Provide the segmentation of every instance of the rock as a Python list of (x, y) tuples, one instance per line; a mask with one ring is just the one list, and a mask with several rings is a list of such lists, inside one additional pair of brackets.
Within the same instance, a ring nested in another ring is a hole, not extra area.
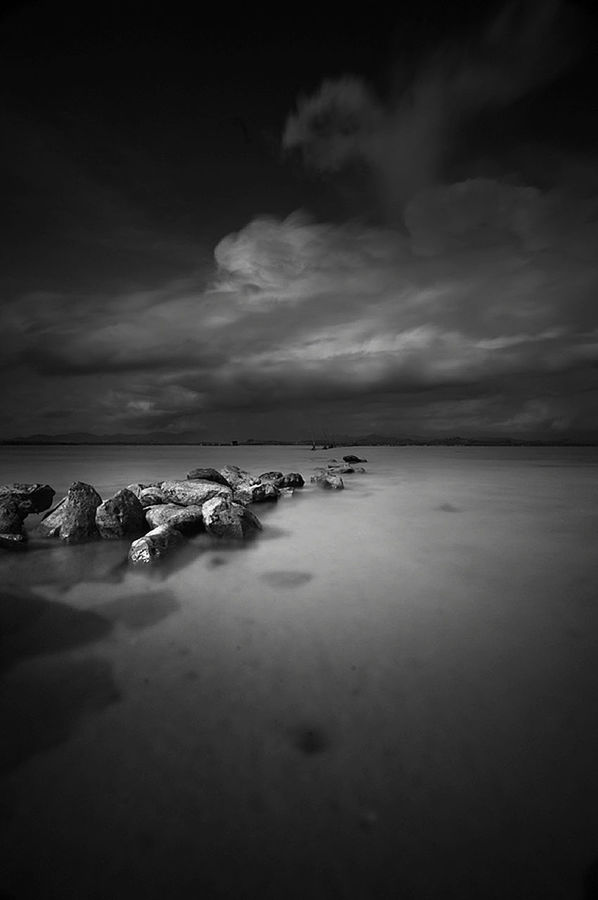
[(331, 474), (351, 474), (355, 471), (352, 466), (339, 464), (334, 466), (329, 464), (328, 469)]
[(234, 490), (239, 485), (243, 483), (251, 484), (254, 483), (259, 483), (259, 479), (258, 479), (246, 470), (243, 470), (236, 466), (228, 465), (220, 469), (220, 474), (224, 477)]
[(202, 511), (202, 506), (196, 505), (182, 506), (168, 503), (148, 507), (145, 511), (145, 518), (149, 526), (153, 529), (166, 524), (179, 530), (183, 533), (191, 533), (203, 530), (204, 525)]
[(244, 504), (264, 502), (277, 502), (279, 495), (279, 490), (274, 484), (269, 482), (263, 483), (249, 483), (243, 482), (236, 487), (233, 495), (235, 501)]
[(40, 533), (50, 536), (58, 537), (66, 543), (76, 543), (99, 537), (95, 517), (97, 508), (102, 502), (101, 497), (91, 485), (81, 482), (74, 482), (69, 489), (65, 498), (52, 510), (47, 514), (38, 526)]
[(39, 483), (14, 483), (0, 485), (0, 500), (7, 498), (16, 501), (24, 515), (41, 512), (50, 508), (56, 491), (48, 485), (43, 485)]
[(357, 473), (363, 474), (366, 473), (366, 469), (362, 466), (354, 466), (354, 472)]
[(339, 490), (344, 489), (344, 484), (342, 478), (338, 475), (324, 472), (320, 472), (310, 478), (311, 482), (323, 489)]
[(305, 482), (301, 474), (292, 472), (285, 475), (282, 484), (278, 487), (293, 488), (300, 488), (304, 486)]
[(156, 486), (149, 486), (142, 489), (137, 496), (143, 508), (159, 504), (168, 503), (168, 499), (162, 490)]
[(204, 503), (202, 510), (205, 527), (207, 532), (212, 535), (225, 538), (242, 539), (250, 537), (262, 528), (258, 518), (249, 510), (242, 505), (231, 501), (223, 497), (216, 497)]
[(136, 495), (139, 498), (141, 491), (149, 487), (153, 487), (155, 485), (151, 485), (143, 483), (133, 483), (126, 486), (126, 489), (130, 491)]
[(133, 492), (125, 488), (117, 492), (113, 497), (106, 500), (98, 506), (95, 516), (97, 529), (101, 537), (105, 539), (116, 539), (143, 534), (146, 529), (144, 510), (140, 501)]
[(15, 500), (6, 495), (4, 498), (0, 499), (0, 533), (4, 534), (19, 535), (23, 534), (23, 520), (26, 514), (23, 513), (20, 504)]
[(23, 532), (19, 534), (13, 533), (0, 533), (0, 548), (10, 550), (22, 550), (26, 548), (27, 544), (27, 534)]
[(283, 473), (278, 471), (271, 471), (264, 473), (259, 476), (259, 481), (263, 483), (268, 482), (273, 484), (277, 487), (283, 486), (282, 485), (285, 477)]
[(185, 506), (190, 505), (201, 505), (214, 497), (232, 498), (232, 491), (230, 487), (208, 481), (194, 480), (184, 481), (166, 481), (161, 483), (160, 487), (168, 502)]
[(128, 557), (129, 561), (132, 565), (154, 565), (173, 552), (187, 541), (179, 530), (166, 524), (155, 528), (131, 544)]
[(232, 487), (228, 480), (217, 470), (213, 468), (206, 467), (204, 468), (200, 467), (191, 470), (186, 477), (190, 480), (199, 480), (212, 482), (223, 485), (228, 487)]
[(349, 454), (350, 455), (343, 456), (343, 460), (347, 463), (356, 463), (367, 462), (367, 460), (365, 459), (359, 458), (358, 456)]

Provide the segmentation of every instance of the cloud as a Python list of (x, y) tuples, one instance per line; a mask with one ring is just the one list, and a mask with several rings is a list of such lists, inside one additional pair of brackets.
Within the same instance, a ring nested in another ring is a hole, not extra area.
[[(596, 247), (595, 200), (562, 186), (556, 191), (486, 179), (427, 188), (412, 199), (406, 210), (407, 232), (355, 223), (321, 224), (300, 213), (281, 219), (260, 216), (216, 246), (214, 277), (208, 287), (188, 281), (173, 282), (155, 290), (107, 296), (32, 295), (5, 309), (2, 327), (15, 366), (29, 385), (35, 381), (42, 408), (55, 408), (57, 384), (79, 411), (92, 396), (95, 430), (112, 430), (236, 428), (234, 422), (260, 423), (262, 429), (285, 427), (305, 436), (305, 421), (317, 410), (325, 410), (328, 422), (376, 430), (370, 416), (393, 432), (425, 428), (429, 432), (535, 430), (551, 433), (561, 427), (591, 427), (592, 417), (587, 390), (598, 382), (598, 336), (595, 313), (598, 254), (575, 256), (577, 246)], [(570, 395), (559, 393), (558, 383), (570, 387)]]
[(299, 98), (296, 111), (287, 118), (282, 139), (283, 149), (301, 152), (308, 167), (323, 172), (334, 172), (351, 165), (361, 165), (375, 176), (385, 202), (397, 209), (423, 188), (437, 181), (454, 148), (459, 129), (483, 111), (500, 109), (527, 95), (556, 77), (575, 54), (570, 17), (559, 2), (550, 1), (506, 6), (474, 42), (446, 45), (421, 62), (413, 78), (384, 99), (360, 78), (353, 76), (325, 80), (312, 96)]

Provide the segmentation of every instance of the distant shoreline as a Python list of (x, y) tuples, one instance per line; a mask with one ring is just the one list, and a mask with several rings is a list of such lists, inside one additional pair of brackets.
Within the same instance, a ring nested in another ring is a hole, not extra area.
[[(339, 443), (329, 447), (315, 446), (316, 451), (343, 449), (355, 447), (413, 447), (436, 446), (473, 447), (598, 447), (598, 440), (551, 441), (506, 439), (502, 440), (465, 439), (397, 440), (390, 439), (366, 442), (358, 440)], [(242, 447), (261, 446), (289, 446), (311, 448), (311, 441), (216, 441), (210, 442), (186, 441), (182, 442), (162, 441), (142, 441), (108, 440), (86, 441), (9, 439), (0, 441), (0, 446), (134, 446), (146, 447), (151, 446), (176, 447), (182, 446), (195, 447), (225, 447), (238, 446)]]

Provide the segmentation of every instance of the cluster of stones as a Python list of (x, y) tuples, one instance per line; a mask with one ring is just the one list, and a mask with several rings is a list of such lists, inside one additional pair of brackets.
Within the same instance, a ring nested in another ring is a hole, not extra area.
[[(43, 517), (36, 530), (42, 536), (55, 537), (66, 543), (78, 543), (99, 538), (110, 540), (133, 538), (128, 557), (134, 565), (154, 563), (185, 542), (187, 536), (204, 531), (217, 538), (247, 539), (262, 529), (260, 521), (248, 506), (259, 502), (275, 502), (305, 484), (299, 473), (267, 472), (257, 478), (235, 466), (226, 466), (221, 470), (206, 468), (195, 469), (188, 473), (186, 480), (161, 481), (150, 484), (132, 483), (104, 502), (94, 487), (81, 481), (73, 483), (64, 498)], [(42, 512), (51, 506), (54, 490), (46, 485), (5, 485), (0, 488), (0, 535), (5, 548), (26, 542), (23, 520), (29, 512)]]
[[(275, 502), (284, 497), (292, 496), (295, 489), (304, 487), (304, 478), (298, 473), (266, 472), (257, 477), (237, 466), (227, 465), (221, 469), (197, 468), (188, 473), (186, 479), (130, 484), (104, 502), (94, 487), (82, 482), (74, 482), (63, 499), (50, 510), (55, 493), (51, 486), (39, 484), (0, 485), (0, 547), (13, 548), (26, 546), (27, 536), (23, 524), (27, 514), (46, 512), (35, 531), (41, 536), (58, 538), (65, 543), (79, 543), (99, 538), (109, 540), (132, 539), (128, 557), (133, 565), (148, 565), (158, 561), (185, 542), (188, 536), (203, 532), (215, 537), (242, 540), (252, 537), (263, 527), (250, 506), (258, 503)], [(367, 461), (355, 456), (345, 456), (342, 463), (331, 459), (326, 469), (318, 468), (310, 480), (317, 487), (328, 490), (344, 489), (342, 475), (366, 470), (353, 464)]]

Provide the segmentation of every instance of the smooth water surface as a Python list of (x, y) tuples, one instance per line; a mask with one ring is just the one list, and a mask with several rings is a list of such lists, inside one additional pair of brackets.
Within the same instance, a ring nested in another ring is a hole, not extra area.
[[(322, 492), (310, 486), (273, 506), (254, 507), (265, 527), (259, 540), (234, 551), (199, 537), (175, 562), (149, 575), (122, 566), (128, 545), (109, 541), (74, 547), (31, 545), (29, 552), (0, 556), (4, 647), (0, 685), (1, 735), (0, 891), (17, 900), (33, 898), (356, 898), (582, 898), (584, 875), (598, 855), (598, 528), (598, 452), (593, 448), (357, 448), (368, 459), (367, 474), (345, 476), (345, 492)], [(301, 471), (308, 482), (313, 467), (352, 450), (318, 451), (295, 447), (7, 447), (0, 449), (0, 481), (48, 481), (61, 496), (73, 479), (91, 482), (104, 497), (131, 482), (183, 477), (193, 466), (237, 464), (258, 474), (266, 470)]]

